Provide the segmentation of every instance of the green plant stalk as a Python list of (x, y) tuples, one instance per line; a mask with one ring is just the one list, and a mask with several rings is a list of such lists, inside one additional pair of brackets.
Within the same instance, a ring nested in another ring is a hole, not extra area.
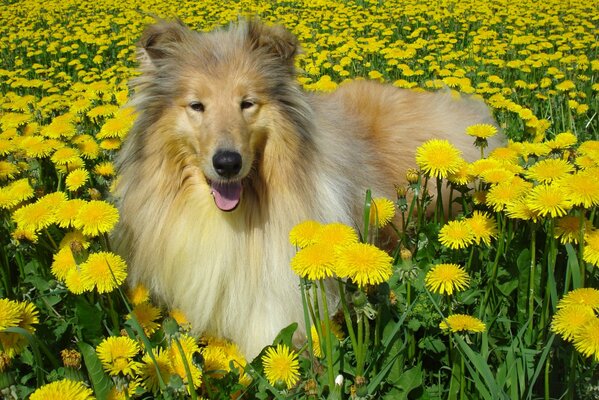
[(358, 345), (355, 333), (351, 319), (350, 311), (345, 297), (345, 293), (342, 282), (338, 281), (340, 295), (344, 317), (348, 331), (348, 332), (356, 358), (359, 351)]
[(359, 350), (356, 354), (356, 376), (362, 376), (364, 369), (363, 370), (364, 364), (364, 353), (363, 355), (364, 347), (364, 331), (363, 324), (364, 316), (358, 315), (357, 320), (357, 340), (358, 346), (357, 346)]
[(435, 213), (435, 222), (442, 225), (445, 223), (445, 219), (443, 203), (442, 191), (442, 187), (443, 179), (437, 176), (436, 181), (437, 197)]
[(585, 228), (585, 213), (582, 209), (579, 216), (580, 219), (579, 223), (580, 229), (579, 238), (578, 243), (579, 241), (578, 252), (579, 250), (578, 259), (580, 267), (580, 271), (581, 287), (584, 287), (585, 283), (586, 267), (586, 263), (583, 257), (584, 253), (584, 249), (585, 243), (584, 244)]
[(531, 259), (530, 263), (529, 284), (529, 295), (528, 308), (529, 316), (528, 335), (530, 340), (532, 341), (534, 329), (534, 311), (535, 281), (536, 259), (536, 230), (537, 226), (535, 222), (532, 225), (531, 243), (530, 245)]
[(188, 363), (187, 357), (179, 340), (177, 337), (173, 337), (175, 342), (178, 350), (182, 358), (183, 364), (186, 372), (186, 376), (188, 381), (188, 386), (190, 394), (192, 400), (197, 400), (197, 394), (194, 387), (193, 378), (190, 367)]
[(307, 297), (305, 291), (306, 291), (305, 278), (300, 278), (300, 285), (303, 308), (304, 317), (304, 321), (306, 328), (306, 332), (308, 347), (311, 363), (311, 369), (312, 373), (314, 373), (313, 369), (315, 364), (314, 360), (313, 341), (310, 326), (311, 326), (310, 319), (309, 310), (307, 302)]
[(327, 299), (326, 292), (323, 280), (319, 281), (321, 292), (321, 296), (323, 305), (325, 329), (324, 337), (326, 343), (327, 373), (329, 382), (329, 386), (332, 390), (335, 385), (335, 373), (333, 365), (332, 336), (330, 325), (330, 318), (328, 308), (328, 303)]
[[(501, 218), (501, 214), (498, 212), (499, 228), (499, 232), (497, 242), (497, 248), (495, 256), (492, 267), (491, 277), (487, 286), (479, 314), (480, 318), (483, 319), (486, 312), (486, 308), (488, 303), (489, 297), (495, 282), (498, 272), (498, 267), (499, 259), (503, 253), (504, 247), (505, 221)], [(470, 264), (471, 260), (468, 261)]]

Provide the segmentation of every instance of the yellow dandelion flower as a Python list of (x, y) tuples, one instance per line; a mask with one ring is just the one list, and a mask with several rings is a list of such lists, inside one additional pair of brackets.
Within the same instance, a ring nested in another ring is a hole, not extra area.
[(58, 138), (63, 137), (69, 138), (73, 136), (76, 132), (76, 128), (73, 122), (73, 115), (69, 114), (59, 116), (55, 117), (49, 125), (42, 127), (40, 132), (42, 136), (58, 139)]
[(227, 372), (231, 372), (231, 363), (240, 373), (239, 382), (247, 386), (251, 381), (251, 377), (245, 373), (243, 371), (247, 363), (236, 344), (224, 339), (220, 339), (213, 337), (204, 337), (201, 341), (203, 345), (200, 351), (204, 362), (204, 371), (214, 378), (221, 378)]
[(75, 191), (82, 187), (82, 186), (86, 184), (89, 179), (89, 174), (87, 170), (81, 168), (72, 171), (68, 174), (65, 181), (66, 187), (69, 191)]
[(488, 183), (495, 184), (507, 181), (513, 178), (515, 174), (507, 169), (502, 167), (503, 168), (494, 168), (483, 171), (479, 176), (483, 179), (482, 180)]
[(100, 234), (110, 232), (118, 221), (119, 217), (117, 209), (113, 206), (104, 201), (96, 200), (92, 200), (80, 208), (76, 218), (73, 222), (73, 224), (76, 228), (81, 229), (84, 235), (91, 236), (97, 236)]
[(142, 358), (142, 362), (138, 370), (140, 378), (141, 378), (143, 387), (147, 390), (155, 394), (159, 391), (160, 386), (158, 373), (167, 386), (173, 373), (173, 371), (168, 354), (169, 353), (158, 347), (153, 353), (154, 361), (147, 352)]
[(142, 284), (137, 284), (136, 286), (129, 289), (127, 294), (129, 299), (133, 305), (138, 305), (150, 301), (150, 296), (148, 288)]
[(468, 275), (463, 268), (456, 264), (446, 264), (438, 264), (432, 267), (426, 275), (425, 278), (425, 284), (428, 290), (436, 293), (452, 295), (455, 292), (463, 290), (468, 286), (470, 279)]
[(96, 348), (96, 352), (104, 368), (111, 376), (116, 376), (120, 374), (124, 375), (135, 376), (138, 367), (138, 363), (134, 361), (134, 357), (139, 353), (139, 347), (136, 341), (128, 337), (122, 336), (111, 336), (103, 340)]
[(314, 243), (322, 243), (327, 244), (332, 247), (339, 248), (354, 243), (358, 242), (358, 235), (352, 227), (341, 223), (330, 223), (322, 226), (314, 235)]
[(472, 165), (464, 160), (460, 164), (460, 165), (454, 173), (449, 174), (448, 179), (451, 183), (458, 185), (467, 185), (474, 181), (475, 175), (472, 170)]
[(599, 266), (599, 230), (593, 230), (586, 234), (585, 235), (585, 245), (583, 253), (583, 259), (588, 262), (596, 266)]
[(4, 187), (0, 187), (0, 209), (3, 208), (8, 209), (13, 207), (21, 202), (30, 198), (34, 196), (34, 189), (30, 186), (27, 177), (13, 182), (8, 185)]
[(20, 242), (26, 242), (37, 243), (38, 237), (37, 231), (34, 230), (34, 229), (18, 227), (12, 232), (11, 237)]
[(39, 201), (38, 202), (26, 205), (13, 212), (13, 219), (19, 228), (29, 229), (35, 231), (42, 230), (55, 222), (55, 213), (51, 206)]
[(314, 243), (315, 234), (320, 230), (323, 225), (319, 222), (311, 220), (308, 220), (296, 225), (291, 230), (289, 234), (289, 239), (291, 244), (299, 248), (303, 248), (309, 245)]
[(80, 155), (79, 151), (73, 148), (69, 147), (62, 147), (54, 152), (51, 158), (52, 162), (57, 165), (64, 165), (75, 162), (78, 162), (80, 159), (79, 155)]
[(560, 217), (566, 214), (571, 207), (571, 202), (566, 192), (562, 187), (555, 184), (542, 184), (534, 187), (532, 189), (526, 197), (526, 201), (529, 207), (543, 217), (547, 216), (554, 217)]
[(373, 245), (362, 243), (353, 243), (343, 248), (338, 254), (336, 266), (336, 274), (341, 278), (349, 278), (360, 287), (379, 284), (389, 279), (392, 273), (392, 258), (385, 252)]
[(450, 330), (453, 332), (466, 332), (475, 333), (484, 332), (486, 329), (486, 325), (479, 319), (475, 317), (469, 315), (459, 314), (454, 314), (448, 316), (445, 320), (440, 323), (439, 327), (444, 330)]
[(90, 247), (90, 243), (88, 240), (81, 232), (77, 230), (73, 230), (66, 233), (61, 240), (59, 244), (59, 248), (70, 247), (74, 251), (81, 251)]
[(303, 248), (298, 251), (291, 261), (291, 268), (298, 276), (312, 280), (319, 280), (327, 278), (333, 275), (333, 271), (336, 253), (333, 247), (325, 243), (316, 243)]
[(80, 199), (71, 199), (60, 204), (56, 207), (55, 212), (56, 223), (63, 228), (68, 228), (73, 226), (81, 207), (88, 203), (84, 200)]
[(67, 277), (70, 272), (77, 269), (77, 263), (74, 257), (70, 246), (67, 246), (60, 249), (53, 257), (53, 261), (51, 267), (51, 271), (54, 276), (61, 281), (65, 281)]
[(504, 162), (510, 164), (519, 162), (520, 153), (518, 147), (514, 146), (510, 143), (507, 147), (499, 147), (494, 149), (489, 153), (488, 158), (496, 160), (500, 162)]
[(515, 177), (507, 181), (501, 182), (491, 187), (488, 192), (486, 198), (486, 204), (490, 206), (495, 212), (503, 211), (507, 204), (511, 203), (521, 198), (532, 188), (532, 184), (518, 177)]
[(91, 400), (95, 399), (92, 390), (86, 387), (83, 382), (66, 379), (56, 381), (42, 386), (36, 390), (30, 395), (29, 400)]
[(565, 132), (557, 134), (553, 140), (549, 141), (550, 143), (546, 142), (547, 145), (554, 150), (570, 148), (576, 144), (578, 140), (577, 136), (570, 132)]
[(98, 139), (115, 138), (119, 138), (121, 139), (125, 137), (127, 133), (131, 128), (133, 124), (133, 119), (129, 119), (120, 117), (122, 118), (112, 118), (107, 120), (102, 126), (99, 133), (97, 134)]
[(497, 227), (495, 219), (491, 217), (486, 213), (478, 211), (474, 211), (472, 216), (464, 220), (469, 227), (472, 232), (474, 236), (474, 241), (477, 245), (481, 242), (485, 243), (486, 245), (490, 245), (491, 238), (495, 238), (497, 235)]
[(576, 216), (565, 216), (557, 219), (555, 229), (555, 237), (560, 239), (561, 244), (571, 243), (578, 244), (579, 240), (581, 236), (581, 227), (584, 233), (592, 230), (592, 225), (588, 219), (584, 219), (584, 223), (582, 227), (580, 217)]
[(49, 156), (53, 151), (62, 146), (58, 146), (54, 141), (46, 140), (40, 136), (31, 136), (29, 137), (23, 137), (19, 142), (19, 146), (25, 153), (27, 157), (36, 158), (43, 158)]
[(452, 144), (449, 141), (441, 139), (432, 139), (419, 146), (416, 152), (416, 161), (420, 169), (430, 176), (438, 178), (447, 178), (449, 174), (457, 172), (463, 161), (460, 151)]
[(595, 362), (599, 361), (599, 318), (595, 317), (584, 324), (574, 335), (573, 343), (576, 350), (585, 356), (594, 358)]
[(135, 305), (131, 313), (127, 317), (127, 319), (132, 319), (133, 315), (142, 328), (147, 336), (151, 336), (161, 326), (157, 321), (161, 315), (160, 309), (156, 307), (149, 303), (140, 303), (142, 304)]
[(94, 287), (94, 284), (88, 276), (83, 274), (78, 268), (73, 268), (67, 272), (64, 282), (66, 286), (69, 291), (75, 294), (83, 294), (81, 293), (92, 291)]
[(596, 311), (599, 311), (599, 290), (594, 288), (579, 288), (570, 291), (559, 301), (557, 307), (562, 308), (567, 307), (573, 305), (584, 305), (592, 308)]
[(529, 179), (542, 183), (549, 183), (564, 178), (574, 171), (574, 166), (565, 160), (561, 159), (546, 159), (538, 162), (532, 166), (525, 172), (525, 176)]
[(475, 235), (467, 222), (463, 220), (453, 220), (444, 225), (439, 232), (439, 241), (446, 247), (453, 249), (459, 249), (468, 247), (471, 244), (475, 242)]
[(94, 283), (99, 293), (105, 293), (110, 292), (123, 283), (127, 275), (125, 261), (119, 256), (113, 253), (105, 252), (97, 252), (89, 255), (88, 259), (80, 265), (82, 275)]
[(120, 139), (116, 138), (109, 138), (101, 141), (99, 147), (105, 150), (118, 150), (120, 147), (122, 143)]
[(0, 179), (3, 180), (10, 180), (14, 179), (14, 178), (19, 171), (19, 170), (15, 164), (11, 162), (5, 161), (0, 161)]
[(527, 202), (524, 198), (520, 198), (507, 204), (505, 207), (505, 211), (508, 217), (514, 219), (528, 220), (536, 222), (541, 218), (538, 212), (531, 209), (531, 208)]
[(98, 164), (95, 166), (93, 171), (98, 175), (105, 177), (115, 176), (115, 171), (114, 164), (111, 162), (107, 161)]
[(595, 314), (592, 308), (585, 305), (576, 304), (560, 308), (553, 317), (551, 324), (551, 331), (560, 335), (565, 341), (572, 341), (576, 332), (583, 326), (587, 324), (591, 319), (595, 318)]
[(583, 171), (579, 171), (571, 175), (566, 176), (560, 183), (561, 187), (565, 190), (567, 196), (572, 203), (573, 206), (582, 206), (585, 208), (590, 208), (599, 205), (599, 179), (596, 178), (599, 176), (599, 169), (592, 168)]
[(395, 214), (395, 204), (390, 200), (386, 198), (373, 198), (370, 211), (370, 223), (376, 223), (377, 227), (381, 228), (387, 225), (391, 221)]
[(97, 158), (100, 152), (100, 147), (96, 141), (90, 136), (86, 135), (80, 135), (77, 139), (72, 141), (73, 143), (77, 144), (81, 155), (83, 158), (92, 160)]
[(9, 327), (14, 327), (18, 326), (21, 316), (20, 309), (17, 302), (4, 298), (0, 298), (0, 332)]
[(282, 383), (288, 388), (292, 388), (298, 382), (300, 377), (299, 370), (299, 364), (297, 355), (293, 352), (284, 344), (280, 344), (275, 347), (268, 348), (262, 359), (265, 375), (270, 384), (274, 386), (278, 386)]
[(496, 135), (498, 131), (496, 127), (490, 124), (478, 124), (470, 126), (466, 129), (466, 133), (470, 136), (477, 137), (477, 138), (486, 139)]

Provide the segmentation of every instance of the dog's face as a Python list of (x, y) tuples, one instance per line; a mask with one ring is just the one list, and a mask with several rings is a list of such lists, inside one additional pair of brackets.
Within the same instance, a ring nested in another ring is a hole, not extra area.
[(203, 183), (209, 186), (217, 207), (224, 211), (234, 210), (241, 200), (243, 188), (255, 172), (269, 134), (277, 129), (275, 115), (280, 115), (287, 92), (295, 90), (293, 60), (298, 48), (296, 38), (280, 27), (267, 27), (255, 22), (239, 24), (229, 30), (206, 33), (193, 32), (179, 23), (161, 23), (148, 28), (141, 39), (139, 55), (142, 74), (137, 83), (140, 94), (137, 108), (149, 125), (156, 124), (160, 129), (145, 129), (153, 136), (145, 139), (156, 142), (156, 147), (163, 146), (180, 165), (181, 173), (186, 169), (199, 170)]

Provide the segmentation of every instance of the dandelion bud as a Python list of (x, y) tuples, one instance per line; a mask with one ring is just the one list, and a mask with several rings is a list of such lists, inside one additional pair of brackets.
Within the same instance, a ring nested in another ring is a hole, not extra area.
[(365, 293), (363, 291), (359, 290), (353, 294), (353, 303), (355, 307), (359, 308), (364, 306), (367, 302), (367, 297)]
[(419, 172), (417, 169), (411, 168), (407, 170), (406, 175), (406, 180), (409, 182), (407, 183), (413, 184), (417, 183), (419, 178)]
[(397, 193), (397, 198), (400, 199), (405, 198), (407, 193), (407, 187), (402, 185), (395, 185), (396, 195)]
[(88, 193), (91, 199), (94, 200), (101, 200), (102, 196), (99, 190), (98, 190), (94, 188), (90, 188), (89, 190), (88, 188)]
[(79, 369), (81, 368), (81, 355), (78, 351), (70, 349), (63, 349), (60, 353), (62, 360), (64, 366)]
[(408, 249), (402, 248), (400, 252), (400, 256), (402, 260), (403, 261), (410, 261), (412, 258), (412, 252)]
[(176, 320), (170, 317), (168, 317), (164, 319), (163, 324), (163, 329), (166, 336), (170, 338), (171, 337), (177, 336), (179, 333), (179, 326), (176, 321)]

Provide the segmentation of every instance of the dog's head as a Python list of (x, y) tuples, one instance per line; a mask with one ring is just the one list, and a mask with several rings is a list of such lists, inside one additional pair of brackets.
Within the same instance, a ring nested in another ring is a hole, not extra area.
[(143, 137), (143, 147), (148, 147), (148, 142), (153, 143), (154, 152), (169, 152), (169, 163), (178, 162), (180, 171), (192, 169), (199, 171), (203, 183), (209, 186), (217, 207), (224, 211), (232, 211), (239, 204), (244, 187), (256, 172), (268, 137), (288, 122), (295, 125), (292, 120), (301, 118), (303, 105), (298, 102), (298, 89), (295, 78), (294, 57), (299, 51), (297, 38), (281, 27), (264, 25), (256, 21), (243, 21), (228, 28), (207, 33), (194, 32), (179, 22), (160, 22), (147, 28), (138, 44), (138, 58), (142, 75), (133, 82), (134, 93), (133, 102), (138, 112), (137, 135)]

